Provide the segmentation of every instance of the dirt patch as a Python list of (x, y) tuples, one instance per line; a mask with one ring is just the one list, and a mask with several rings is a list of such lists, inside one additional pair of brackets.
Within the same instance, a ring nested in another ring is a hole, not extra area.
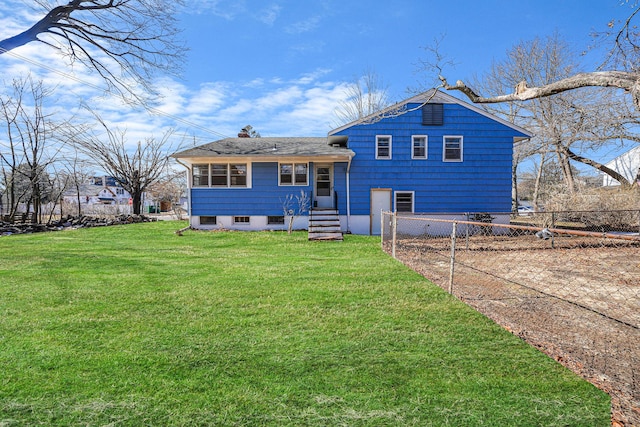
[[(640, 426), (640, 373), (637, 368), (640, 364), (640, 242), (570, 238), (543, 241), (532, 235), (515, 236), (475, 236), (465, 239), (457, 239), (452, 290), (457, 297), (610, 394), (612, 398), (612, 420), (622, 426)], [(448, 238), (400, 238), (396, 245), (396, 258), (446, 290), (450, 288), (451, 242)], [(384, 248), (391, 254), (390, 244)]]

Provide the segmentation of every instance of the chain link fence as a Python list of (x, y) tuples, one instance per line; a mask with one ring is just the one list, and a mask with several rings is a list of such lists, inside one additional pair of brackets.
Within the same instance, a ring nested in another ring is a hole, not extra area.
[(573, 370), (610, 394), (612, 398), (612, 418), (621, 425), (640, 425), (640, 298), (640, 211), (616, 211), (612, 212), (554, 212), (514, 216), (508, 213), (418, 214), (407, 215), (382, 212), (381, 235), (383, 249), (444, 289)]

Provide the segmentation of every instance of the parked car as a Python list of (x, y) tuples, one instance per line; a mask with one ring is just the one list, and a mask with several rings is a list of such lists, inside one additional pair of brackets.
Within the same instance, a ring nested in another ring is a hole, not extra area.
[(518, 206), (518, 215), (523, 216), (530, 216), (534, 214), (535, 213), (534, 209), (530, 206)]

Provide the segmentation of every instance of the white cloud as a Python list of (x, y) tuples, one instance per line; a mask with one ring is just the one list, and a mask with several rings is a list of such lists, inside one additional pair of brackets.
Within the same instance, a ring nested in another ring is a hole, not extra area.
[(322, 17), (317, 15), (302, 21), (300, 21), (286, 27), (285, 31), (290, 34), (300, 34), (312, 31), (319, 27)]
[(246, 5), (244, 0), (191, 0), (186, 3), (187, 7), (184, 13), (197, 14), (211, 14), (222, 18), (229, 21), (233, 21), (240, 15), (246, 12)]
[(279, 16), (280, 12), (282, 8), (278, 5), (274, 4), (274, 5), (269, 6), (261, 11), (257, 17), (258, 20), (270, 26), (274, 26), (273, 25)]
[(186, 110), (187, 114), (199, 114), (214, 111), (220, 108), (223, 106), (226, 94), (226, 90), (227, 84), (218, 82), (211, 83), (204, 83), (197, 92), (193, 94), (188, 103)]

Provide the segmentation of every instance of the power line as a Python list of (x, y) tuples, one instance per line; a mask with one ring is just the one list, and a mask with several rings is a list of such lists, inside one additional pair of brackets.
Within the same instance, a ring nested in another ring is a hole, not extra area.
[[(0, 52), (3, 52), (23, 61), (38, 67), (42, 68), (66, 78), (100, 91), (104, 91), (104, 88), (89, 82), (83, 80), (71, 74), (66, 73), (44, 64), (38, 62), (8, 50), (0, 48)], [(228, 136), (189, 121), (183, 118), (162, 111), (154, 107), (146, 106), (145, 109), (150, 113), (172, 119), (175, 121), (210, 134), (218, 136), (226, 139)]]

